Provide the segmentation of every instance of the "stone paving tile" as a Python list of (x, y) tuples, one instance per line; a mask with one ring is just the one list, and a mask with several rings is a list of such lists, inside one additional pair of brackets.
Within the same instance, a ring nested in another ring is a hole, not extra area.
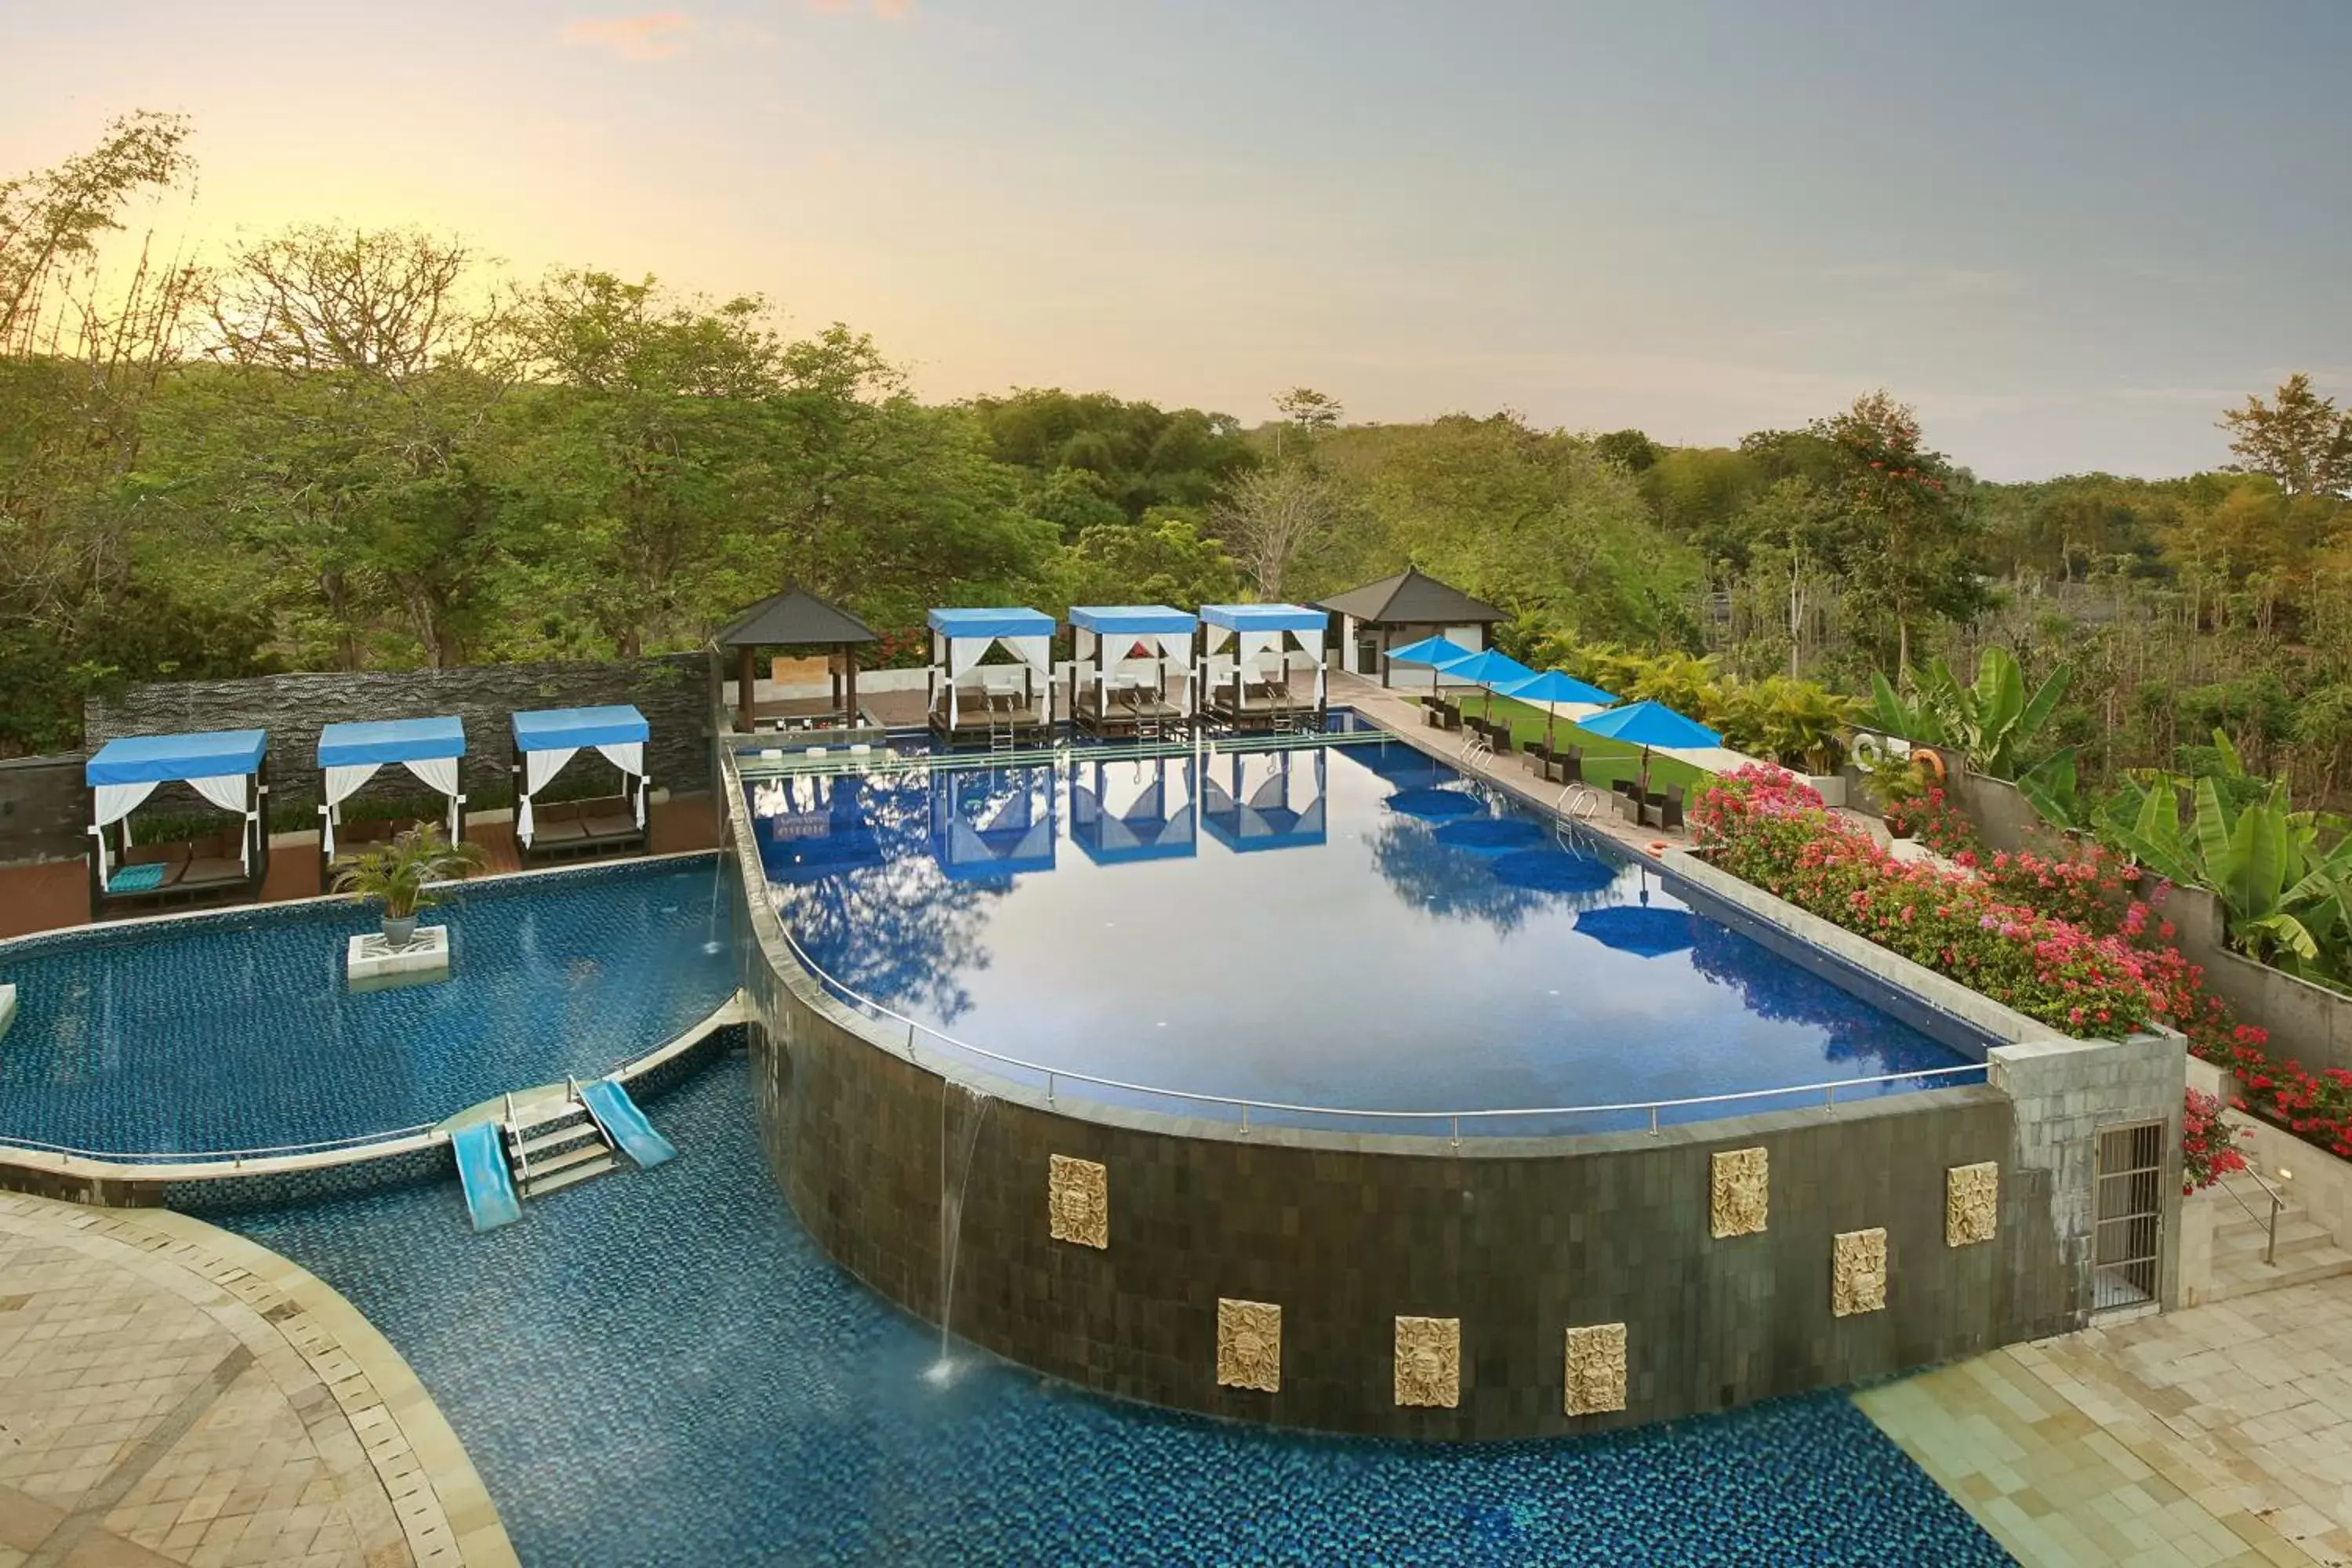
[[(219, 1568), (289, 1563), (359, 1568), (512, 1563), (514, 1558), (478, 1478), (404, 1364), (339, 1297), (285, 1260), (180, 1215), (95, 1209), (0, 1193), (0, 1568), (37, 1559), (89, 1568)], [(442, 1502), (444, 1489), (456, 1499), (467, 1531), (462, 1542)], [(422, 1466), (409, 1441), (412, 1426), (436, 1458)]]
[(1856, 1403), (2029, 1568), (2091, 1568), (2095, 1565), (2352, 1565), (2352, 1277), (2339, 1278), (2003, 1350), (1856, 1394)]

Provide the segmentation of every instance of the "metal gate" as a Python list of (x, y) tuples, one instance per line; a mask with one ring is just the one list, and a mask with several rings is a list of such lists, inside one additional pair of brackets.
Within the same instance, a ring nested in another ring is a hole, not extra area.
[(2097, 1142), (2096, 1231), (2094, 1310), (2104, 1310), (2154, 1302), (2158, 1287), (2165, 1123), (2151, 1122), (2100, 1131)]

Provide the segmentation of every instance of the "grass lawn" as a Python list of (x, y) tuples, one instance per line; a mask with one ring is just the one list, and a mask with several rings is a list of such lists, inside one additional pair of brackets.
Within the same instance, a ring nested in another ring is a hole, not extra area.
[[(1582, 749), (1584, 778), (1604, 789), (1619, 779), (1637, 780), (1641, 748), (1617, 740), (1588, 734), (1563, 719), (1556, 722), (1555, 738), (1559, 745), (1576, 744)], [(1492, 715), (1497, 720), (1507, 720), (1519, 749), (1544, 737), (1547, 721), (1546, 710), (1506, 698), (1492, 697)], [(1689, 795), (1696, 795), (1697, 787), (1714, 776), (1706, 770), (1664, 753), (1653, 752), (1651, 766), (1651, 787), (1654, 792), (1674, 784), (1683, 784)], [(1474, 694), (1464, 697), (1462, 704), (1465, 718), (1485, 715), (1490, 698)]]

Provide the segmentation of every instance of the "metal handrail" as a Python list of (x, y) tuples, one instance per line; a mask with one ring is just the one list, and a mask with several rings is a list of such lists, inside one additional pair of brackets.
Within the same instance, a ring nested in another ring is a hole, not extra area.
[(2278, 1220), (2284, 1203), (2283, 1196), (2263, 1179), (2258, 1170), (2248, 1163), (2242, 1173), (2250, 1175), (2269, 1199), (2270, 1211), (2266, 1219), (2223, 1177), (2221, 1184), (2249, 1215), (2266, 1226), (2266, 1242), (2263, 1261), (2274, 1268)]
[(299, 1144), (218, 1151), (100, 1151), (0, 1134), (0, 1150), (13, 1149), (107, 1162), (143, 1163), (205, 1163), (279, 1155), (289, 1155), (362, 1148), (380, 1142), (391, 1142), (434, 1131), (438, 1122)]
[(1320, 1117), (1444, 1122), (1450, 1125), (1453, 1146), (1459, 1148), (1462, 1121), (1519, 1117), (1556, 1117), (1646, 1112), (1650, 1136), (1660, 1135), (1660, 1110), (1819, 1093), (1824, 1111), (1835, 1110), (1838, 1090), (1984, 1072), (1981, 1063), (1723, 1094), (1646, 1101), (1558, 1107), (1522, 1107), (1415, 1110), (1332, 1107), (1271, 1101), (1147, 1085), (1062, 1068), (1000, 1053), (963, 1041), (860, 994), (829, 973), (810, 956), (789, 928), (779, 922), (786, 943), (810, 977), (852, 1005), (908, 1027), (906, 1057), (915, 1061), (915, 1037), (919, 1032), (957, 1050), (1021, 1070), (1044, 1075), (1048, 1105), (1055, 1104), (1057, 1084), (1067, 1081), (1190, 1103), (1238, 1109), (1243, 1133), (1247, 1134), (1251, 1111)]

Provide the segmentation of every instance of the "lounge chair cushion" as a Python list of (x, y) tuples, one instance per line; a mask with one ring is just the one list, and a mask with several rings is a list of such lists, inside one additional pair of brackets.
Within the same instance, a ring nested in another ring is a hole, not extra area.
[(177, 864), (161, 861), (147, 861), (121, 867), (111, 876), (105, 889), (108, 894), (131, 894), (156, 890), (177, 878), (182, 868)]
[(562, 817), (551, 821), (541, 817), (535, 824), (532, 843), (534, 847), (545, 844), (577, 840), (586, 837), (586, 830), (578, 820), (569, 817)]
[(638, 829), (633, 816), (625, 812), (603, 814), (585, 819), (583, 826), (585, 836), (592, 837), (619, 837), (635, 835)]
[(227, 857), (207, 856), (192, 858), (179, 879), (182, 886), (244, 880), (247, 873), (240, 859)]

